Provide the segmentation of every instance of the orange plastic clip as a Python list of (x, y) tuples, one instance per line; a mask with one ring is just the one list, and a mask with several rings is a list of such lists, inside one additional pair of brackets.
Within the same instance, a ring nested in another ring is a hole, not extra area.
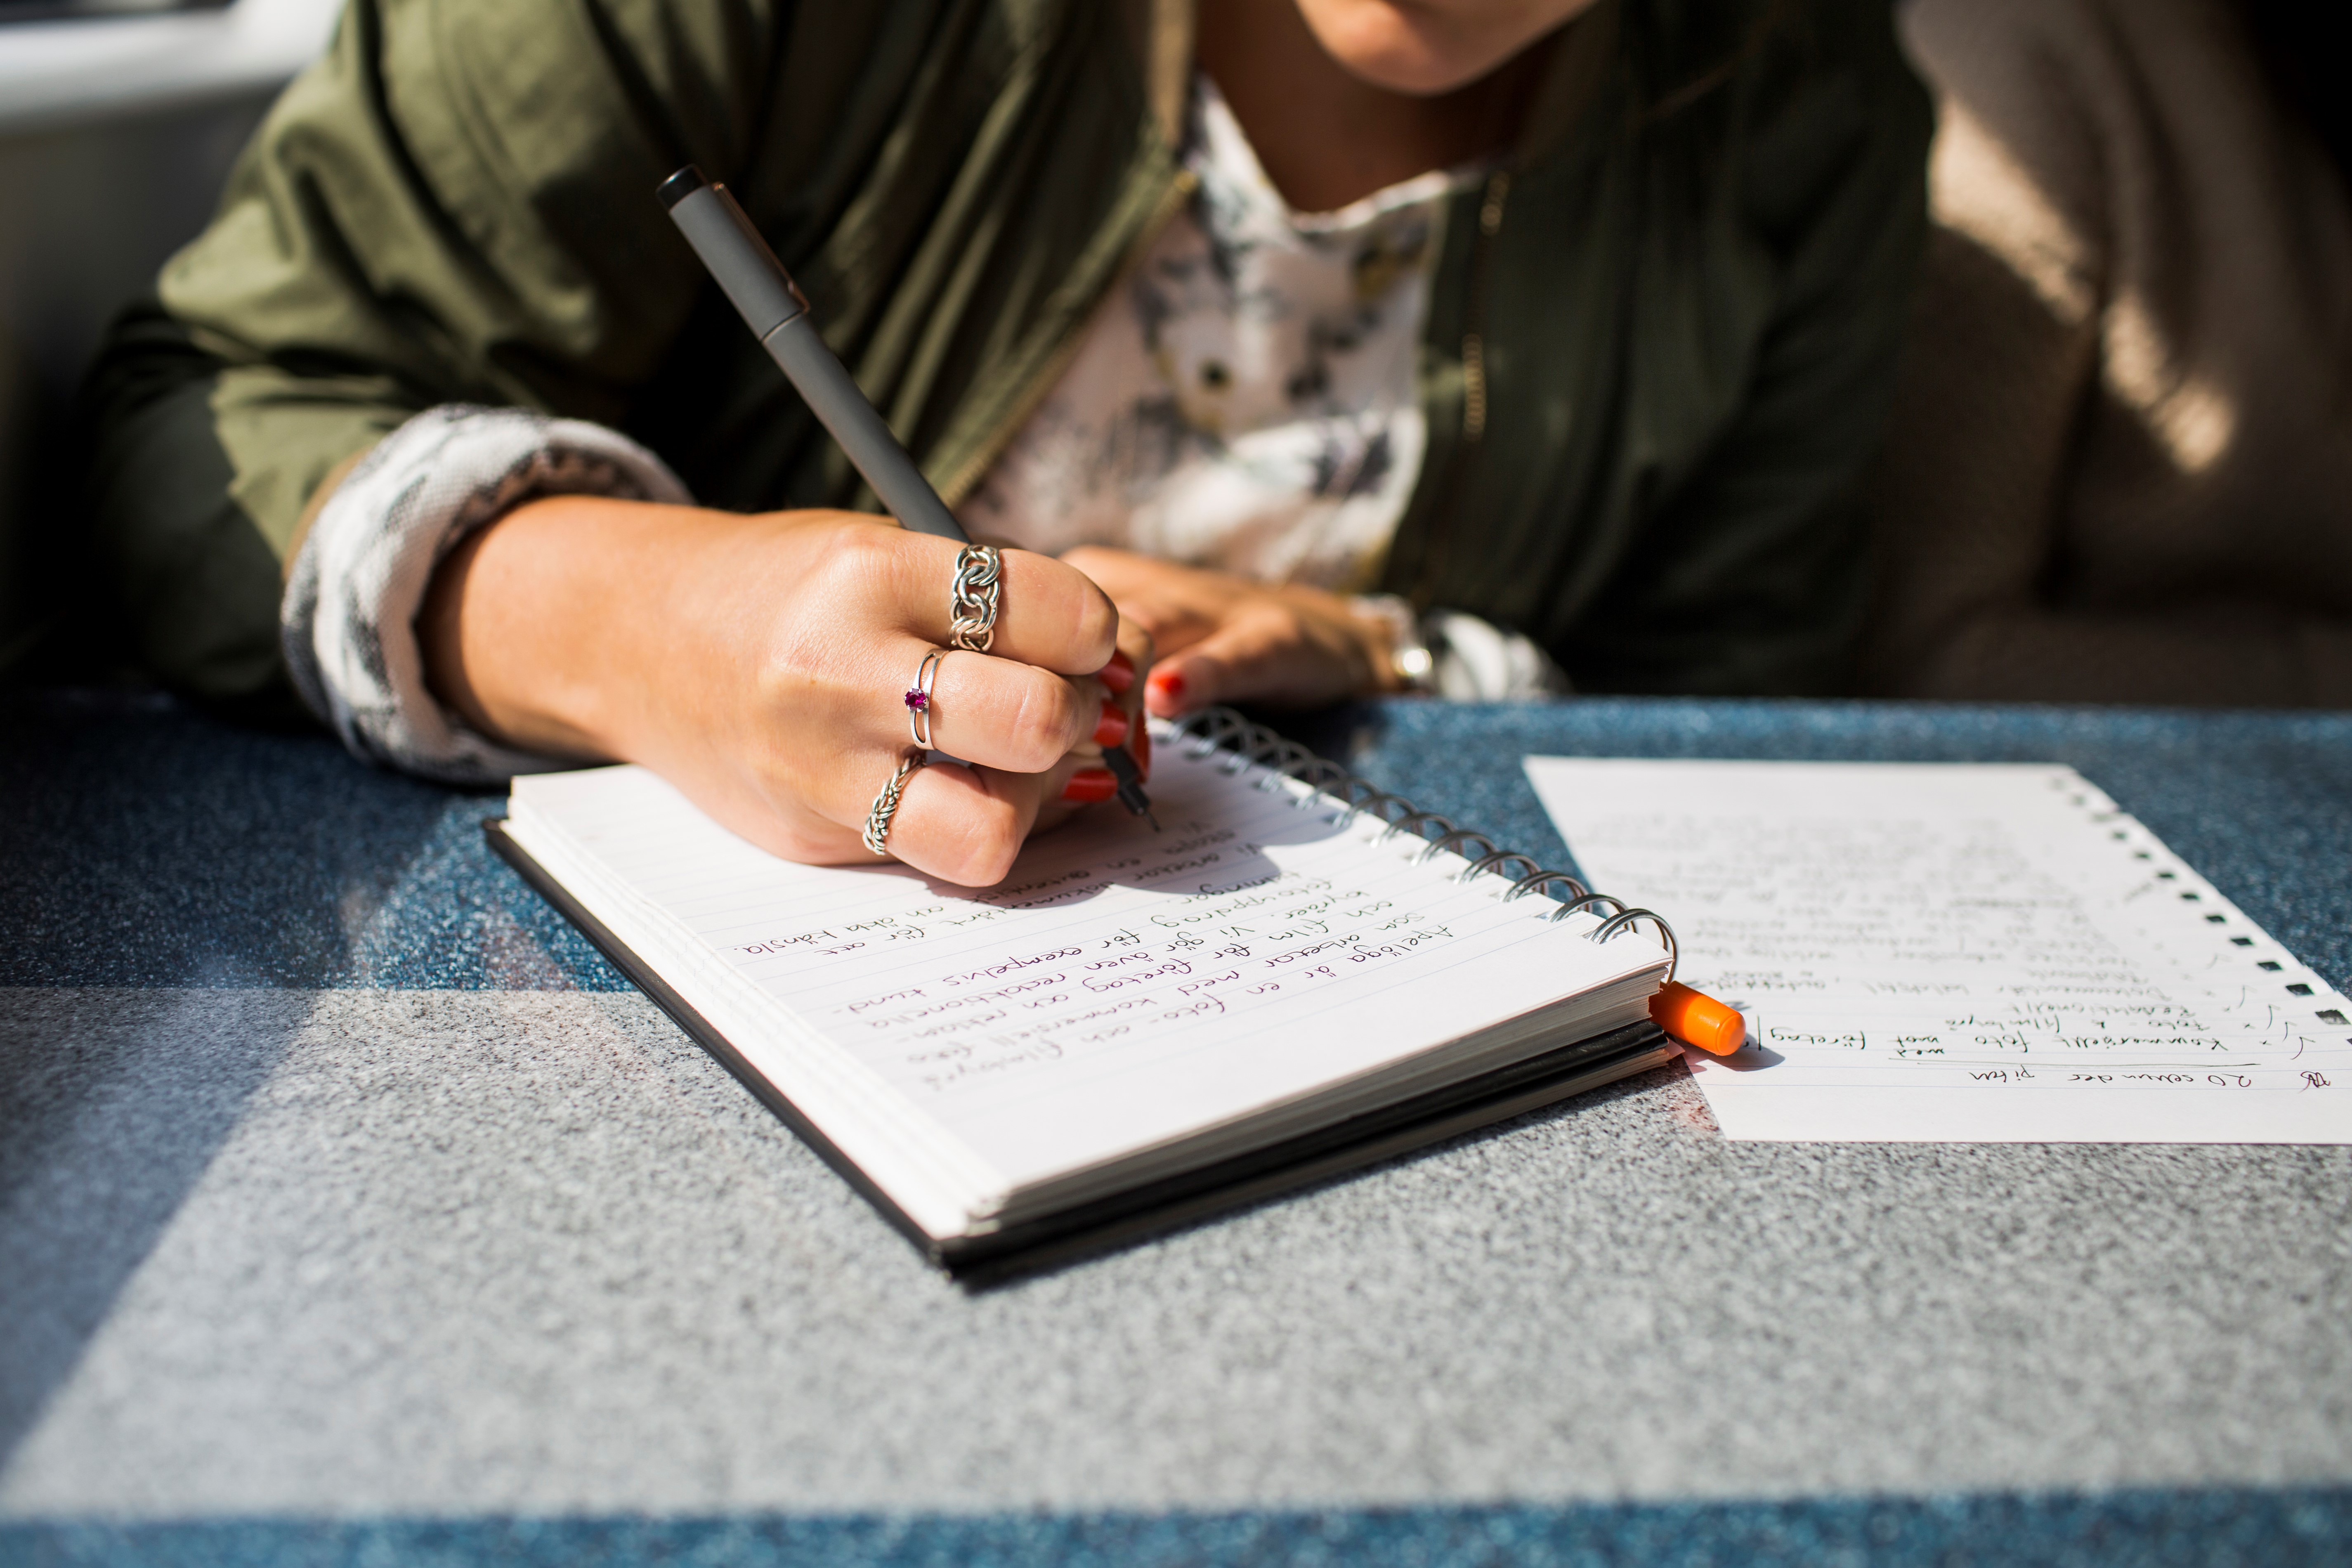
[(1741, 1048), (1746, 1040), (1746, 1021), (1740, 1013), (1720, 1002), (1680, 983), (1668, 983), (1652, 999), (1650, 1008), (1653, 1018), (1670, 1037), (1714, 1055), (1727, 1056)]

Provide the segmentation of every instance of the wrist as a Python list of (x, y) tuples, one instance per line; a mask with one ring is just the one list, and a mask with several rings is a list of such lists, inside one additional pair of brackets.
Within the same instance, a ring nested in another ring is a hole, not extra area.
[(662, 655), (659, 644), (638, 647), (645, 624), (691, 551), (693, 509), (562, 494), (526, 501), (464, 540), (438, 563), (417, 623), (429, 690), (469, 726), (501, 744), (551, 755), (602, 759), (634, 755), (627, 690)]
[(1422, 632), (1419, 616), (1408, 600), (1394, 595), (1356, 595), (1349, 604), (1356, 621), (1370, 629), (1371, 663), (1378, 690), (1386, 693), (1425, 694), (1434, 689), (1434, 659)]

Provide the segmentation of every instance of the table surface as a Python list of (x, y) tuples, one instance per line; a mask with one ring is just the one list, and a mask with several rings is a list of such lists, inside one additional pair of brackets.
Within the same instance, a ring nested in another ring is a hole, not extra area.
[[(0, 1558), (65, 1562), (1815, 1562), (2342, 1561), (2352, 1537), (2352, 1149), (2299, 1147), (1730, 1144), (1680, 1068), (1061, 1271), (976, 1294), (949, 1284), (486, 851), (477, 824), (500, 803), (365, 769), (318, 737), (235, 731), (158, 699), (50, 694), (0, 707)], [(1589, 700), (1507, 708), (1367, 705), (1291, 726), (1371, 778), (1549, 858), (1563, 851), (1519, 767), (1525, 754), (2063, 761), (2080, 768), (2335, 984), (2352, 982), (2352, 716)]]

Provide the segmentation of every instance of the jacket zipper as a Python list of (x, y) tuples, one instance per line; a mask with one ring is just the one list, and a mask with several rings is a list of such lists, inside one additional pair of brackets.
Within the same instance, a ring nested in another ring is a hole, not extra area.
[(942, 500), (951, 510), (960, 505), (978, 486), (1064, 374), (1086, 340), (1097, 304), (1131, 271), (1193, 195), (1199, 179), (1190, 169), (1179, 169), (1115, 270), (1108, 286), (1023, 387), (984, 442), (938, 488)]
[(1492, 248), (1501, 227), (1511, 181), (1508, 170), (1497, 170), (1488, 176), (1478, 216), (1478, 230), (1473, 241), (1461, 350), (1463, 372), (1463, 406), (1460, 438), (1450, 447), (1438, 485), (1437, 498), (1428, 516), (1429, 541), (1414, 582), (1403, 590), (1417, 614), (1427, 614), (1433, 606), (1431, 584), (1441, 579), (1446, 563), (1449, 532), (1446, 523), (1472, 449), (1482, 442), (1489, 414), (1489, 392), (1484, 356), (1484, 331)]
[(1510, 185), (1510, 172), (1499, 169), (1489, 176), (1479, 213), (1479, 225), (1471, 263), (1465, 333), (1461, 343), (1464, 375), (1463, 439), (1471, 444), (1481, 442), (1487, 419), (1488, 393), (1484, 359), (1484, 322), (1486, 305), (1487, 272), (1493, 242), (1501, 227)]

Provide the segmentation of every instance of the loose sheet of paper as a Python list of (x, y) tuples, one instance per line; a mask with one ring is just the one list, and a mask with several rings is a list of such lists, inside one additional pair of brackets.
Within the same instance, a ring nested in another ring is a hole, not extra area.
[(1586, 942), (1592, 920), (1549, 921), (1539, 900), (1502, 901), (1507, 879), (1454, 882), (1460, 859), (1417, 860), (1418, 839), (1379, 839), (1383, 824), (1368, 816), (1337, 820), (1332, 802), (1256, 768), (1229, 773), (1230, 753), (1198, 756), (1164, 735), (1151, 787), (1163, 833), (1108, 808), (1032, 843), (1002, 886), (978, 891), (932, 881), (903, 866), (795, 866), (746, 846), (642, 768), (518, 779), (517, 807), (566, 832), (635, 894), (651, 901), (1018, 1184), (1149, 1145), (1412, 1058), (1432, 1046), (1588, 991), (1624, 990), (1615, 1001), (1639, 1017), (1664, 954), (1648, 937)]
[(1681, 940), (1680, 977), (1748, 1014), (1751, 1046), (1728, 1060), (1686, 1053), (1721, 1128), (1737, 1140), (2352, 1142), (2352, 1005), (2072, 768), (2038, 764), (1821, 763), (1528, 758), (1530, 780), (1594, 886), (1665, 914)]

